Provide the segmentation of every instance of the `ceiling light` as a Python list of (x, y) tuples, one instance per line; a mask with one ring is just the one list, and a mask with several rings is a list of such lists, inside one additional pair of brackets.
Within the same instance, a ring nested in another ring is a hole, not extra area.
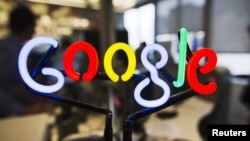
[(123, 0), (113, 0), (113, 4), (115, 11), (120, 12), (122, 12), (126, 10), (135, 6), (137, 2), (137, 0), (125, 0), (127, 1)]
[(85, 8), (87, 7), (87, 3), (86, 0), (59, 0), (61, 1), (55, 0), (27, 0), (31, 2), (43, 3), (48, 4), (52, 4), (66, 6), (74, 7)]

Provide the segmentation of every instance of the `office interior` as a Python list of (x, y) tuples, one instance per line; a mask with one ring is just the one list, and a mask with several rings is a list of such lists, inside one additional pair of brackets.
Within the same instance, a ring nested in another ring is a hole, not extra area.
[[(217, 83), (217, 91), (210, 95), (203, 95), (197, 94), (137, 120), (132, 124), (132, 141), (205, 141), (207, 136), (206, 129), (209, 124), (237, 124), (244, 125), (250, 122), (249, 105), (242, 100), (243, 94), (248, 92), (250, 69), (250, 33), (247, 29), (250, 24), (250, 1), (244, 0), (117, 0), (0, 0), (0, 39), (4, 39), (10, 32), (8, 28), (8, 14), (13, 7), (20, 4), (28, 5), (37, 17), (34, 38), (44, 36), (56, 39), (59, 44), (59, 49), (55, 52), (49, 65), (55, 68), (61, 67), (62, 59), (65, 49), (75, 42), (84, 41), (91, 43), (97, 51), (100, 62), (99, 72), (104, 72), (103, 65), (104, 54), (110, 45), (117, 42), (124, 42), (130, 45), (135, 52), (144, 44), (148, 45), (155, 43), (161, 44), (167, 51), (169, 58), (166, 68), (176, 79), (179, 60), (179, 47), (178, 30), (184, 26), (188, 32), (188, 43), (191, 51), (194, 52), (202, 48), (211, 48), (216, 52), (218, 61), (214, 70), (209, 74), (209, 78)], [(35, 113), (4, 117), (0, 119), (0, 140), (9, 141), (17, 140), (22, 141), (67, 141), (104, 140), (104, 134), (106, 118), (105, 114), (94, 112), (90, 109), (80, 107), (37, 95), (29, 90), (30, 97), (37, 97), (41, 98), (43, 110)], [(133, 92), (137, 83), (132, 81), (114, 83), (108, 80), (95, 79), (89, 82), (80, 81), (74, 82), (66, 77), (64, 87), (54, 94), (92, 105), (100, 108), (109, 109), (112, 113), (112, 141), (124, 141), (124, 123), (129, 116), (145, 107), (141, 106), (134, 100)], [(118, 52), (113, 58), (113, 68), (119, 75), (125, 72), (128, 61), (123, 52)], [(77, 54), (74, 60), (78, 68), (84, 72), (88, 67), (88, 59), (84, 53)], [(158, 86), (152, 86), (145, 91), (146, 98), (151, 99), (160, 98), (162, 91)], [(174, 88), (159, 72), (159, 76), (171, 86), (171, 94), (180, 93), (186, 90), (189, 86)], [(34, 51), (37, 56), (43, 56), (49, 47), (37, 47)], [(144, 66), (137, 66), (136, 73), (143, 73), (147, 71)], [(158, 55), (152, 54), (148, 57), (155, 60)], [(49, 77), (41, 76), (46, 81), (53, 81)], [(29, 58), (34, 61), (38, 58)], [(205, 58), (201, 63), (207, 62)]]

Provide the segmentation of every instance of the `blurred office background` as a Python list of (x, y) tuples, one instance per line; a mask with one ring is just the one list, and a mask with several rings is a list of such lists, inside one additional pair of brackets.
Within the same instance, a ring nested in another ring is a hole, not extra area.
[[(12, 8), (19, 4), (28, 4), (37, 17), (34, 37), (47, 36), (54, 38), (59, 41), (59, 46), (63, 49), (67, 47), (72, 43), (80, 40), (89, 42), (97, 49), (100, 61), (100, 71), (102, 71), (102, 61), (104, 53), (111, 44), (117, 42), (126, 42), (136, 51), (144, 43), (148, 44), (159, 43), (165, 47), (171, 57), (169, 61), (177, 69), (179, 53), (178, 46), (178, 28), (185, 27), (188, 31), (188, 42), (193, 52), (204, 47), (212, 48), (217, 54), (218, 60), (216, 68), (211, 74), (212, 79), (217, 81), (218, 89), (212, 96), (205, 96), (197, 95), (168, 108), (164, 109), (162, 113), (176, 113), (171, 116), (162, 117), (156, 113), (135, 125), (142, 128), (134, 129), (133, 137), (134, 141), (140, 140), (169, 141), (179, 140), (192, 141), (203, 141), (206, 136), (205, 132), (207, 124), (249, 124), (249, 112), (248, 105), (242, 102), (242, 95), (246, 92), (245, 88), (249, 85), (250, 67), (250, 34), (247, 29), (250, 24), (250, 1), (246, 0), (112, 0), (7, 0), (0, 0), (0, 40), (9, 34), (8, 23), (8, 14)], [(17, 138), (21, 140), (49, 140), (49, 141), (82, 139), (92, 135), (103, 135), (105, 116), (67, 105), (52, 100), (48, 100), (51, 106), (47, 111), (32, 115), (24, 115), (0, 119), (0, 140), (8, 141)], [(89, 83), (84, 82), (70, 83), (57, 93), (72, 98), (91, 104), (111, 109), (114, 117), (113, 130), (122, 141), (122, 132), (123, 120), (130, 114), (140, 109), (133, 99), (134, 84), (129, 82), (113, 84), (112, 82), (95, 80)], [(122, 73), (127, 63), (124, 54), (120, 53), (115, 60), (114, 67), (117, 72)], [(86, 70), (86, 58), (80, 54), (75, 60), (80, 69)], [(59, 58), (55, 58), (50, 65), (60, 66), (60, 56), (59, 50), (56, 54)], [(41, 55), (49, 48), (38, 48), (34, 51)], [(153, 88), (152, 93), (158, 93)], [(125, 109), (128, 104), (131, 109)], [(27, 133), (25, 125), (27, 125), (27, 131), (34, 133)]]

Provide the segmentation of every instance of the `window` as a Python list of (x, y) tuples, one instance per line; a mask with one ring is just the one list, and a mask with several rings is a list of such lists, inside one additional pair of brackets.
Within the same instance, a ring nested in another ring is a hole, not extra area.
[(145, 42), (148, 44), (154, 43), (155, 31), (155, 5), (153, 4), (147, 4), (143, 6), (141, 6), (141, 7), (128, 10), (124, 13), (124, 25), (128, 33), (129, 38), (128, 36), (129, 44), (134, 48), (132, 49), (137, 49), (139, 46), (141, 42)]

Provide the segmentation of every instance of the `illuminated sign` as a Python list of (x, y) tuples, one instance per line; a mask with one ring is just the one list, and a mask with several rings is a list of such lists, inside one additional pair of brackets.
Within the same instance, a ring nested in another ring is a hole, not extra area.
[(179, 58), (178, 71), (177, 80), (172, 82), (175, 87), (180, 87), (184, 84), (185, 74), (186, 59), (187, 49), (187, 32), (185, 28), (181, 28), (180, 31), (180, 42), (179, 46), (180, 52)]
[(63, 61), (64, 69), (68, 76), (70, 78), (74, 81), (75, 81), (79, 80), (80, 74), (74, 70), (73, 63), (75, 54), (79, 52), (80, 51), (84, 51), (87, 55), (89, 60), (89, 64), (90, 64), (87, 71), (82, 75), (82, 79), (87, 82), (92, 80), (97, 72), (98, 71), (98, 67), (99, 65), (97, 53), (94, 47), (90, 44), (86, 42), (82, 42), (78, 41), (80, 42), (75, 42), (75, 43), (69, 46), (64, 55)]
[(57, 48), (58, 46), (58, 42), (55, 40), (51, 38), (47, 37), (38, 37), (27, 42), (23, 47), (20, 52), (18, 60), (18, 68), (21, 76), (24, 82), (30, 87), (35, 90), (45, 93), (52, 93), (57, 91), (61, 89), (64, 83), (64, 77), (62, 73), (58, 70), (53, 68), (44, 68), (41, 70), (43, 75), (49, 75), (53, 76), (57, 78), (57, 83), (53, 84), (49, 86), (38, 83), (32, 78), (28, 71), (27, 62), (28, 56), (29, 54), (32, 50), (34, 48), (38, 45), (43, 44), (50, 44), (53, 48)]
[[(168, 58), (168, 56), (167, 52), (164, 47), (158, 44), (152, 44), (154, 45), (149, 45), (145, 47), (142, 51), (141, 55), (141, 59), (142, 63), (147, 70), (149, 70), (150, 74), (150, 77), (153, 83), (157, 85), (163, 89), (163, 94), (160, 99), (154, 100), (146, 100), (141, 97), (141, 91), (150, 83), (150, 79), (148, 78), (146, 78), (139, 83), (136, 87), (134, 91), (134, 96), (137, 103), (145, 107), (155, 107), (159, 106), (163, 104), (169, 99), (170, 93), (170, 89), (168, 85), (163, 80), (159, 78), (157, 69), (159, 69), (165, 66), (167, 62)], [(151, 51), (154, 50), (160, 53), (161, 56), (161, 60), (155, 64), (155, 66), (150, 63), (152, 62), (149, 62), (147, 57), (150, 51)]]
[(207, 60), (206, 64), (200, 67), (198, 71), (202, 74), (206, 74), (210, 72), (215, 68), (217, 60), (217, 57), (214, 51), (208, 48), (204, 48), (197, 51), (196, 51), (189, 61), (187, 69), (187, 79), (190, 87), (195, 91), (200, 93), (201, 94), (210, 94), (216, 91), (217, 87), (216, 83), (215, 82), (211, 82), (206, 85), (201, 84), (198, 80), (197, 75), (197, 67), (202, 57), (206, 57), (207, 59)]
[(116, 43), (112, 45), (111, 45), (106, 52), (104, 56), (104, 68), (106, 72), (109, 77), (113, 82), (117, 82), (119, 80), (119, 76), (113, 71), (112, 66), (112, 58), (116, 51), (119, 50), (123, 50), (126, 54), (128, 57), (128, 66), (127, 70), (121, 77), (122, 80), (125, 81), (129, 80), (132, 76), (134, 73), (136, 66), (136, 57), (133, 50), (128, 44), (122, 43)]
[[(158, 76), (158, 70), (162, 68), (167, 64), (168, 58), (167, 50), (162, 46), (158, 44), (147, 45), (142, 51), (141, 56), (141, 61), (144, 66), (150, 73), (150, 77), (144, 79), (137, 84), (134, 91), (134, 97), (137, 103), (145, 107), (157, 107), (167, 102), (170, 95), (170, 88), (168, 84)], [(217, 88), (216, 82), (211, 82), (207, 84), (200, 83), (197, 76), (197, 71), (202, 74), (208, 74), (215, 68), (217, 61), (216, 53), (211, 49), (207, 48), (203, 48), (196, 51), (191, 57), (188, 62), (186, 62), (187, 54), (187, 30), (184, 28), (180, 28), (180, 42), (179, 47), (180, 52), (178, 68), (177, 79), (173, 81), (173, 86), (177, 88), (183, 86), (186, 72), (187, 81), (190, 87), (199, 94), (211, 94), (215, 92)], [(64, 53), (63, 62), (64, 70), (66, 74), (73, 82), (81, 79), (86, 82), (92, 81), (98, 71), (99, 62), (97, 53), (94, 47), (88, 43), (81, 40), (70, 45)], [(46, 37), (37, 37), (27, 42), (23, 47), (20, 52), (18, 60), (18, 67), (22, 78), (27, 85), (32, 89), (38, 92), (45, 93), (51, 93), (56, 92), (62, 88), (64, 83), (64, 77), (61, 71), (60, 71), (55, 68), (50, 68), (46, 67), (41, 69), (42, 74), (57, 77), (57, 83), (50, 85), (46, 85), (36, 82), (28, 72), (27, 61), (28, 56), (32, 49), (41, 44), (47, 44), (56, 49), (58, 46), (58, 42), (52, 38)], [(136, 57), (132, 48), (128, 44), (119, 42), (111, 45), (106, 52), (103, 59), (104, 69), (108, 77), (114, 82), (119, 82), (119, 76), (114, 71), (112, 65), (112, 59), (114, 55), (119, 49), (126, 53), (128, 60), (128, 64), (126, 72), (121, 75), (121, 81), (128, 81), (134, 74), (136, 66)], [(89, 66), (86, 72), (82, 76), (79, 72), (75, 71), (73, 66), (74, 56), (81, 51), (86, 52), (89, 62)], [(151, 82), (163, 89), (163, 93), (162, 96), (155, 100), (146, 100), (141, 97), (141, 93), (144, 88)], [(157, 51), (161, 56), (161, 60), (154, 65), (148, 59), (148, 54), (152, 51)], [(199, 66), (199, 62), (204, 56), (207, 61), (203, 66)]]

